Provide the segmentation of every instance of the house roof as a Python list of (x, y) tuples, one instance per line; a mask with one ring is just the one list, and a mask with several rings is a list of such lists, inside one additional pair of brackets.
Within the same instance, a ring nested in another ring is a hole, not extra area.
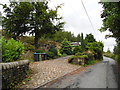
[(73, 42), (70, 44), (76, 46), (81, 45), (81, 42)]

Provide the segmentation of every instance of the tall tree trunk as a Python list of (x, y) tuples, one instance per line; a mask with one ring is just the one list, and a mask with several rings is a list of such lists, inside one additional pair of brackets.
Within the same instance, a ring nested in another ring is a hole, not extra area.
[(37, 30), (35, 30), (35, 36), (34, 40), (35, 46), (35, 50), (39, 49), (38, 48), (38, 35), (39, 37)]

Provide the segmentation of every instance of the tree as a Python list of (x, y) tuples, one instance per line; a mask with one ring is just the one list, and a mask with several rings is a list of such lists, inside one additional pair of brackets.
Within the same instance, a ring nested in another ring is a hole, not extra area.
[(4, 5), (3, 6), (4, 11), (5, 15), (5, 17), (3, 19), (3, 29), (6, 34), (14, 38), (15, 40), (17, 36), (19, 36), (23, 35), (27, 32), (29, 31), (28, 27), (29, 15), (31, 10), (32, 12), (32, 5), (30, 3), (26, 2), (27, 3), (23, 2), (18, 3), (14, 2), (11, 2), (8, 8), (6, 4)]
[(103, 25), (100, 30), (100, 31), (104, 31), (108, 30), (113, 33), (111, 34), (113, 35), (106, 35), (106, 37), (115, 37), (116, 38), (117, 46), (115, 46), (114, 52), (116, 55), (117, 60), (119, 60), (120, 56), (119, 51), (120, 53), (120, 23), (119, 25), (120, 21), (120, 2), (101, 2), (101, 3), (103, 6), (103, 11), (101, 15), (101, 18), (103, 18)]
[(79, 33), (76, 38), (78, 43), (79, 42), (81, 41), (81, 37)]
[(114, 34), (112, 35), (108, 35), (114, 37), (117, 37), (115, 38), (120, 37), (120, 23), (119, 25), (120, 19), (120, 2), (115, 3), (117, 2), (106, 2), (108, 3), (105, 2), (100, 3), (102, 4), (104, 9), (102, 15), (101, 13), (101, 18), (103, 18), (103, 25), (100, 30), (100, 31), (104, 31), (108, 30)]
[(85, 41), (83, 35), (83, 33), (81, 33), (81, 47), (83, 52), (85, 49)]
[(86, 47), (87, 51), (92, 51), (95, 55), (95, 59), (102, 59), (103, 55), (102, 57), (103, 52), (103, 48), (104, 46), (102, 42), (95, 42), (91, 43), (87, 43)]
[(11, 2), (8, 8), (6, 5), (3, 6), (4, 10), (5, 14), (6, 12), (6, 17), (4, 17), (3, 25), (4, 29), (5, 30), (6, 30), (8, 34), (12, 34), (15, 39), (17, 36), (21, 36), (26, 34), (27, 33), (31, 34), (35, 36), (34, 40), (35, 44), (35, 49), (39, 48), (38, 47), (38, 42), (39, 38), (43, 36), (45, 34), (49, 34), (47, 33), (51, 34), (55, 33), (55, 32), (63, 29), (64, 22), (60, 22), (60, 19), (62, 19), (62, 17), (58, 16), (57, 12), (59, 7), (61, 6), (57, 6), (55, 10), (49, 9), (48, 5), (48, 1), (45, 0), (44, 2)]
[(69, 41), (65, 38), (61, 44), (62, 44), (61, 47), (60, 52), (63, 54), (71, 55), (72, 53), (72, 48)]
[(81, 46), (76, 46), (73, 50), (73, 54), (80, 53), (82, 53), (82, 49)]
[(69, 41), (73, 42), (76, 41), (76, 38), (73, 33), (67, 31), (63, 31), (62, 30), (58, 31), (55, 33), (51, 35), (52, 34), (48, 35), (45, 35), (44, 38), (47, 39), (53, 40), (57, 42), (62, 42), (65, 38)]
[(96, 41), (93, 35), (91, 34), (87, 34), (86, 38), (85, 36), (85, 41), (88, 43), (96, 42)]
[(2, 15), (0, 11), (0, 27), (2, 24)]
[(110, 49), (108, 47), (107, 53), (111, 53)]

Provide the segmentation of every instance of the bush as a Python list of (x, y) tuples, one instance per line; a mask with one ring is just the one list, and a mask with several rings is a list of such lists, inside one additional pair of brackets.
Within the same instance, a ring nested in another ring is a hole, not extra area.
[(81, 52), (82, 52), (82, 48), (80, 46), (76, 46), (73, 50), (73, 54), (75, 54)]
[(50, 47), (51, 48), (47, 51), (52, 52), (54, 53), (54, 56), (58, 56), (58, 52), (56, 48), (54, 46)]
[(88, 56), (87, 55), (84, 55), (80, 56), (72, 56), (68, 59), (68, 63), (76, 62), (77, 61), (79, 63), (78, 59), (87, 60), (88, 58)]
[(95, 59), (99, 60), (103, 59), (103, 47), (104, 47), (103, 43), (99, 42), (94, 42), (92, 43), (87, 43), (86, 48), (88, 51), (94, 52), (95, 56), (94, 55)]
[(41, 49), (42, 50), (37, 50), (34, 52), (39, 53), (45, 53), (45, 50)]
[(63, 56), (65, 56), (61, 54), (59, 49), (57, 50), (58, 52), (58, 56), (61, 56), (59, 57)]
[(47, 59), (53, 59), (57, 57), (58, 56), (58, 52), (56, 48), (53, 46), (51, 47), (50, 48), (47, 53)]
[(55, 58), (54, 53), (52, 52), (47, 52), (46, 55), (47, 53), (47, 58), (48, 60), (51, 59)]
[(20, 57), (20, 56), (22, 53), (24, 49), (24, 45), (20, 42), (13, 39), (7, 40), (3, 38), (1, 38), (0, 41), (2, 44), (2, 61), (5, 62), (10, 62), (18, 60)]
[(95, 60), (94, 55), (92, 52), (88, 51), (89, 52), (84, 52), (83, 54), (88, 56), (88, 60)]
[(80, 56), (84, 54), (80, 52), (79, 52), (74, 55), (76, 56)]
[(91, 65), (97, 63), (99, 61), (93, 60), (89, 60), (87, 63), (87, 65)]
[(117, 60), (120, 64), (120, 55), (115, 55), (115, 60)]
[(61, 50), (60, 48), (60, 53), (63, 54), (71, 55), (73, 52), (72, 51), (72, 47), (69, 41), (66, 40), (68, 39), (64, 39), (62, 43)]
[(104, 54), (103, 55), (110, 58), (115, 59), (115, 55), (110, 52), (104, 52)]
[(30, 51), (28, 50), (33, 51), (35, 50), (35, 49), (33, 45), (28, 44), (23, 46), (25, 46), (25, 51)]
[(76, 59), (78, 57), (76, 56), (72, 56), (68, 59), (68, 63), (71, 63), (73, 59)]
[(78, 58), (84, 59), (88, 59), (88, 56), (86, 55), (81, 55), (83, 56), (78, 56)]

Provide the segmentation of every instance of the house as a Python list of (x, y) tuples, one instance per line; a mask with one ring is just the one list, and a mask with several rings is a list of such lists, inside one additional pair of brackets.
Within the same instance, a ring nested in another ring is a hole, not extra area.
[(81, 45), (81, 42), (72, 42), (71, 45), (73, 46), (77, 46)]

